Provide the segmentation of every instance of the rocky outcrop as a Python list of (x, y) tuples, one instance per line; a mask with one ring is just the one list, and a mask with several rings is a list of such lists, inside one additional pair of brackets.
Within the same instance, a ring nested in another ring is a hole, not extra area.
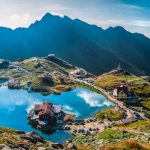
[(26, 133), (23, 131), (18, 131), (8, 128), (0, 127), (0, 150), (76, 150), (76, 146), (73, 144), (71, 144), (71, 140), (69, 143), (69, 141), (63, 144), (57, 143), (52, 143), (54, 142), (44, 140), (39, 134), (34, 131)]
[(55, 143), (48, 141), (44, 140), (39, 134), (34, 131), (26, 133), (23, 131), (18, 131), (8, 128), (0, 127), (0, 150), (76, 150), (76, 146), (70, 141), (66, 142), (65, 144)]
[(0, 69), (7, 69), (9, 66), (9, 61), (4, 60), (0, 60)]
[[(37, 57), (32, 58), (13, 62), (10, 63), (9, 68), (6, 68), (1, 71), (0, 69), (0, 78), (4, 77), (9, 79), (8, 83), (8, 87), (11, 89), (21, 89), (21, 88), (29, 91), (30, 92), (39, 92), (43, 94), (43, 95), (47, 95), (53, 93), (59, 93), (70, 90), (76, 87), (74, 83), (70, 77), (70, 70), (74, 70), (76, 68), (75, 67), (64, 61), (58, 58), (56, 58), (52, 56), (47, 56), (46, 58), (42, 57), (39, 58)], [(7, 65), (8, 65), (9, 62), (4, 61), (0, 61), (0, 66)]]
[(9, 80), (8, 83), (8, 88), (11, 89), (20, 89), (21, 88), (20, 83), (17, 79), (11, 79), (13, 80)]
[(53, 149), (64, 149), (64, 145), (57, 143), (53, 143), (52, 146)]
[(42, 137), (37, 133), (33, 131), (25, 134), (20, 135), (20, 138), (27, 140), (33, 143), (37, 143), (38, 142), (43, 143), (44, 141), (43, 137)]
[(66, 146), (68, 150), (77, 150), (76, 146), (72, 143), (68, 143)]
[(49, 54), (46, 58), (46, 59), (55, 63), (67, 69), (75, 69), (75, 67), (67, 62), (57, 57), (53, 54)]

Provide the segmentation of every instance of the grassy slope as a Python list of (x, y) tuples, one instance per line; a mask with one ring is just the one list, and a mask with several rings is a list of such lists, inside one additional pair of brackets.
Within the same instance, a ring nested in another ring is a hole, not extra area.
[(150, 148), (150, 144), (148, 143), (139, 142), (134, 140), (128, 140), (130, 141), (126, 140), (128, 141), (117, 142), (119, 143), (108, 144), (108, 145), (101, 148), (98, 150), (149, 150)]
[(95, 88), (82, 82), (77, 82), (76, 85), (90, 90), (95, 92), (101, 94), (107, 98), (107, 96), (102, 93), (102, 92)]
[(80, 149), (82, 145), (83, 149), (88, 142), (88, 146), (86, 148), (90, 150), (94, 150), (99, 148), (100, 144), (99, 145), (100, 141), (103, 141), (103, 145), (105, 143), (110, 143), (119, 141), (125, 139), (129, 139), (135, 136), (134, 135), (134, 134), (128, 132), (124, 133), (123, 131), (119, 131), (112, 129), (109, 129), (105, 130), (101, 133), (93, 134), (89, 136), (85, 136), (79, 137), (74, 138), (73, 141), (74, 142), (79, 146)]
[(150, 133), (150, 120), (140, 120), (142, 121), (138, 121), (133, 123), (120, 125), (119, 124), (118, 128), (127, 130), (131, 130), (141, 132)]
[[(137, 132), (140, 131), (146, 133), (150, 133), (150, 130), (149, 121), (137, 121), (139, 122), (132, 123), (128, 125), (124, 125), (111, 129), (107, 129), (100, 133), (98, 133), (92, 134), (88, 136), (83, 136), (74, 138), (73, 141), (77, 146), (78, 144), (79, 149), (88, 150), (98, 150), (96, 149), (105, 150), (128, 150), (132, 149), (135, 150), (139, 149), (140, 150), (140, 148), (146, 150), (150, 149), (150, 145), (148, 141), (148, 136), (143, 134), (142, 136), (140, 133)], [(134, 137), (138, 137), (138, 139), (136, 138)], [(85, 148), (86, 146), (86, 149)], [(100, 147), (102, 148), (99, 148)]]
[(126, 75), (120, 75), (112, 73), (108, 73), (100, 76), (95, 80), (95, 83), (96, 85), (109, 90), (111, 91), (118, 86), (119, 86), (125, 83), (128, 83), (129, 87), (130, 90), (134, 92), (136, 96), (141, 102), (141, 106), (146, 108), (147, 109), (147, 113), (150, 114), (150, 82), (149, 82), (141, 77), (136, 76), (132, 74)]
[(121, 111), (117, 110), (114, 108), (110, 108), (103, 110), (95, 114), (97, 115), (95, 116), (97, 120), (102, 120), (103, 119), (103, 115), (107, 115), (107, 116), (111, 121), (115, 121), (119, 120), (124, 117), (124, 115)]
[[(21, 85), (22, 86), (26, 85), (27, 82), (32, 82), (32, 90), (35, 91), (47, 93), (56, 92), (61, 92), (74, 88), (74, 86), (71, 81), (68, 75), (68, 71), (70, 71), (66, 68), (64, 68), (55, 63), (54, 63), (43, 58), (39, 58), (37, 62), (37, 59), (35, 58), (31, 58), (20, 62), (14, 62), (15, 65), (17, 65), (31, 73), (32, 74), (29, 74), (20, 70), (15, 69), (17, 68), (12, 68), (0, 73), (0, 76), (2, 76), (10, 78), (15, 78), (15, 80), (19, 81)], [(54, 75), (53, 74), (54, 72), (58, 72)]]
[(103, 75), (98, 77), (96, 81), (95, 82), (96, 84), (104, 88), (114, 88), (118, 86), (127, 81), (128, 81), (132, 80), (136, 78), (136, 76), (132, 75), (125, 75), (127, 76), (121, 75), (109, 74), (105, 74)]
[[(136, 149), (143, 150), (149, 150), (150, 148), (150, 143), (146, 141), (143, 139), (142, 141), (138, 140), (130, 139), (132, 140), (126, 139), (128, 140), (122, 141), (115, 143), (105, 144), (107, 145), (99, 149), (102, 150), (128, 150), (133, 149), (138, 150)], [(139, 133), (137, 132), (146, 133), (144, 134), (149, 133), (150, 133), (150, 120), (141, 120), (143, 121), (138, 121), (133, 123), (120, 125), (114, 128), (118, 131), (116, 132), (125, 131), (131, 132), (136, 134), (135, 135)], [(147, 135), (145, 135), (145, 138), (149, 138), (149, 136)], [(112, 137), (116, 139), (118, 137)], [(106, 137), (108, 138), (107, 135)], [(103, 136), (102, 134), (101, 136)]]
[[(24, 139), (21, 139), (20, 137), (20, 133), (17, 131), (9, 128), (1, 127), (0, 128), (0, 144), (5, 144), (3, 143), (8, 144), (6, 143), (10, 144), (11, 142), (11, 145), (15, 146), (17, 149), (18, 145), (23, 145), (28, 146), (28, 148), (35, 150), (37, 150), (38, 149), (36, 144)], [(50, 142), (46, 142), (46, 141), (43, 143), (41, 143), (41, 146), (45, 147), (45, 148), (49, 146)]]
[(103, 88), (106, 88), (112, 90), (118, 86), (119, 86), (125, 83), (128, 83), (130, 89), (135, 92), (135, 94), (139, 97), (149, 97), (150, 91), (150, 83), (142, 78), (134, 75), (133, 74), (127, 75), (119, 75), (111, 73), (109, 74), (105, 74), (101, 76), (100, 76), (96, 79), (95, 84)]

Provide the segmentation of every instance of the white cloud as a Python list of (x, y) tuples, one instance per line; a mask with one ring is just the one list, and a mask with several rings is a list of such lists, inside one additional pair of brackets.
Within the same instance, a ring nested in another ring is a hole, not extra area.
[(67, 105), (63, 105), (65, 106), (62, 106), (62, 109), (65, 111), (72, 111), (73, 109), (73, 108)]
[(119, 4), (118, 7), (122, 7), (122, 9), (126, 9), (137, 10), (141, 10), (142, 8), (142, 7), (134, 5), (128, 4)]
[[(97, 0), (89, 1), (91, 0), (84, 1), (86, 0), (80, 1), (73, 1), (65, 0), (67, 1), (57, 0), (39, 0), (41, 1), (33, 0), (28, 0), (24, 1), (16, 0), (10, 1), (12, 0), (1, 0), (0, 11), (0, 26), (10, 27), (14, 29), (14, 28), (21, 27), (28, 27), (30, 24), (35, 22), (35, 21), (40, 19), (46, 12), (50, 12), (55, 15), (64, 16), (64, 15), (68, 16), (72, 18), (78, 18), (92, 24), (95, 24), (101, 27), (106, 28), (110, 26), (121, 26), (125, 27), (130, 31), (135, 32), (134, 28), (131, 26), (137, 26), (142, 28), (137, 28), (136, 32), (140, 32), (148, 35), (149, 30), (146, 28), (149, 27), (149, 10), (145, 9), (141, 6), (134, 5), (125, 3), (121, 1), (117, 0), (104, 0)], [(139, 20), (146, 20), (144, 21), (137, 21)]]
[(2, 16), (0, 21), (0, 25), (14, 29), (18, 27), (28, 27), (31, 23), (35, 21), (29, 13), (19, 14), (15, 13), (13, 14), (12, 14), (8, 17)]
[(96, 93), (91, 92), (89, 91), (90, 92), (84, 91), (82, 91), (78, 93), (77, 96), (81, 97), (84, 101), (92, 107), (98, 107), (109, 106), (114, 105), (112, 103), (106, 100), (106, 98), (101, 95), (100, 95)]
[(74, 117), (79, 117), (80, 115), (80, 113), (78, 111), (74, 110), (74, 108), (68, 105), (64, 105), (63, 107), (62, 105), (62, 110), (67, 113), (70, 114), (74, 114), (76, 116)]
[(30, 102), (28, 102), (28, 105), (26, 109), (26, 111), (28, 114), (30, 110), (33, 109), (35, 104), (39, 104), (43, 102), (37, 99), (30, 99)]
[(150, 21), (140, 20), (136, 20), (130, 23), (129, 24), (129, 25), (133, 25), (143, 27), (150, 27)]
[[(20, 90), (20, 93), (15, 94), (17, 93), (13, 90), (10, 90), (8, 93), (7, 87), (1, 87), (0, 94), (0, 103), (1, 103), (0, 107), (5, 108), (9, 111), (12, 112), (10, 111), (16, 110), (14, 109), (18, 106), (26, 105), (27, 109), (26, 107), (26, 111), (29, 112), (30, 108), (32, 108), (34, 104), (41, 103), (41, 101), (35, 98), (33, 98), (27, 95), (26, 96), (22, 96), (22, 94), (26, 91)], [(7, 99), (6, 97), (7, 94)]]
[(11, 24), (11, 27), (14, 28), (15, 28), (19, 25), (21, 27), (25, 27), (29, 26), (31, 21), (32, 21), (32, 18), (29, 13), (26, 13), (21, 15), (15, 14), (14, 13), (11, 17), (10, 15), (10, 19), (9, 17), (8, 20)]

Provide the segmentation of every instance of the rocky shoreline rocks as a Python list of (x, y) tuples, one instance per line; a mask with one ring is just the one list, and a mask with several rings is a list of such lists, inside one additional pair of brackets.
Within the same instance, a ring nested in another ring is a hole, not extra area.
[[(60, 59), (56, 58), (53, 56), (50, 56), (41, 58), (36, 57), (24, 60), (11, 62), (7, 63), (7, 67), (3, 67), (2, 71), (0, 68), (0, 78), (8, 78), (7, 86), (11, 89), (24, 89), (28, 91), (29, 92), (38, 92), (44, 95), (47, 95), (52, 93), (55, 94), (59, 94), (62, 92), (69, 91), (75, 88), (75, 85), (70, 78), (69, 74), (70, 70), (75, 70), (74, 66)], [(4, 60), (0, 63), (1, 67), (5, 65), (7, 61)]]
[(7, 67), (3, 67), (2, 71), (0, 68), (0, 78), (8, 78), (7, 86), (11, 89), (24, 89), (28, 91), (29, 92), (38, 92), (44, 95), (47, 95), (52, 93), (55, 94), (59, 94), (63, 92), (72, 90), (72, 89), (76, 88), (76, 84), (73, 80), (74, 77), (80, 77), (84, 78), (93, 77), (93, 75), (85, 71), (84, 69), (76, 67), (63, 60), (56, 57), (52, 54), (51, 54), (46, 57), (34, 57), (29, 59), (21, 60), (17, 60), (13, 62), (8, 62), (4, 60), (1, 62), (0, 60), (0, 64), (3, 65), (7, 64)]
[(50, 147), (51, 147), (51, 142), (46, 141), (37, 133), (33, 131), (31, 132), (26, 133), (23, 131), (17, 131), (12, 129), (6, 128), (2, 128), (1, 126), (0, 131), (1, 131), (0, 134), (0, 150), (31, 150), (39, 149), (39, 147), (43, 148), (44, 149)]
[(65, 143), (66, 144), (53, 143), (49, 141), (44, 140), (39, 134), (34, 131), (25, 133), (24, 131), (19, 131), (8, 128), (0, 127), (0, 150), (75, 150), (77, 149), (75, 145), (69, 142)]

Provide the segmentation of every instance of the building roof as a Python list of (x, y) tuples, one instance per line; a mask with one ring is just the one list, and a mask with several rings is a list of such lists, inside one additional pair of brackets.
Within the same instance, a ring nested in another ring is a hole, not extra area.
[(123, 86), (125, 85), (118, 87), (114, 90), (113, 95), (117, 96), (122, 92), (127, 95), (129, 94), (128, 87), (129, 86)]
[(60, 113), (61, 109), (61, 107), (59, 106), (54, 106), (52, 103), (48, 102), (44, 102), (44, 103), (36, 105), (35, 104), (34, 110), (36, 115), (37, 114), (39, 116), (43, 115), (54, 116), (56, 115), (54, 114)]

